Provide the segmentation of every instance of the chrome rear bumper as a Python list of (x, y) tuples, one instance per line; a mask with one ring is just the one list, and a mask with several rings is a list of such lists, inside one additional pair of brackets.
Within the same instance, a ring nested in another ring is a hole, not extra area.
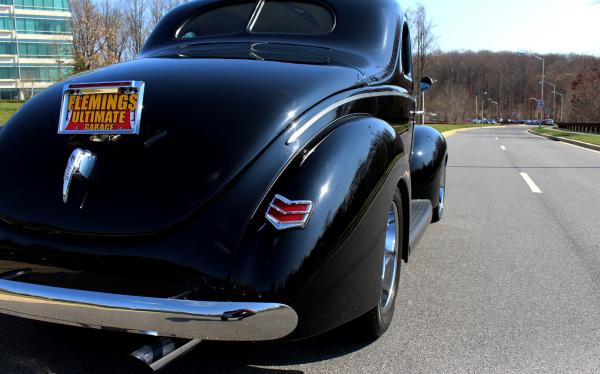
[(298, 320), (296, 312), (288, 306), (275, 303), (252, 303), (200, 301), (151, 298), (84, 291), (43, 286), (7, 280), (0, 280), (0, 313), (31, 319), (81, 327), (111, 330), (150, 335), (194, 339), (226, 341), (256, 341), (275, 340), (289, 335), (296, 327)]

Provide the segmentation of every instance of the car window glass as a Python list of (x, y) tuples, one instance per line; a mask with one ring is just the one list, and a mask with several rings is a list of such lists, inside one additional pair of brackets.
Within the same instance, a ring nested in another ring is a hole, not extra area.
[(402, 47), (401, 51), (402, 67), (404, 74), (409, 77), (412, 77), (412, 50), (411, 39), (409, 29), (407, 24), (405, 24), (403, 30)]
[(256, 5), (255, 1), (231, 5), (209, 10), (197, 16), (187, 23), (183, 27), (178, 33), (177, 38), (182, 39), (197, 38), (198, 37), (241, 33), (245, 31), (250, 18)]
[(334, 24), (334, 18), (331, 12), (326, 8), (314, 3), (299, 1), (266, 1), (264, 6), (251, 30), (253, 33), (272, 33), (295, 34), (326, 34), (332, 31)]

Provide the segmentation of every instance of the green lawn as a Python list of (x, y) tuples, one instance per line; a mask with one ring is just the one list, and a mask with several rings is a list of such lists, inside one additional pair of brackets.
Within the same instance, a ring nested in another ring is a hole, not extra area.
[(428, 125), (434, 128), (443, 133), (449, 131), (460, 129), (469, 128), (473, 128), (492, 127), (496, 125), (489, 125), (467, 124), (455, 124), (457, 125), (449, 124), (441, 124), (437, 125)]
[(598, 135), (579, 133), (565, 132), (558, 130), (553, 130), (546, 128), (538, 129), (540, 128), (536, 128), (531, 130), (537, 133), (563, 138), (584, 142), (593, 144), (600, 145), (600, 136)]
[(0, 102), (0, 126), (4, 125), (8, 120), (23, 104), (24, 103), (16, 102)]

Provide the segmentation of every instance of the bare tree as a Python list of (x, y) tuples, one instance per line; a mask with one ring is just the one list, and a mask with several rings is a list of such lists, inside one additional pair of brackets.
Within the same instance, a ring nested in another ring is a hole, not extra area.
[(123, 61), (125, 57), (125, 52), (129, 41), (128, 32), (126, 28), (125, 16), (120, 7), (114, 5), (114, 3), (108, 0), (104, 0), (101, 8), (103, 20), (103, 35), (105, 43), (102, 51), (102, 61), (103, 65), (108, 65), (118, 63)]
[[(481, 117), (483, 108), (483, 115), (488, 118), (495, 117), (498, 108), (500, 117), (506, 119), (535, 119), (536, 102), (530, 98), (539, 99), (540, 90), (541, 70), (538, 64), (532, 63), (531, 59), (515, 53), (482, 51), (478, 52), (437, 52), (428, 58), (426, 74), (434, 77), (437, 81), (435, 89), (427, 94), (427, 110), (439, 114), (436, 118), (441, 121), (459, 122), (475, 118), (475, 107), (477, 94), (477, 117)], [(595, 57), (574, 55), (544, 55), (546, 62), (546, 79), (556, 84), (557, 91), (565, 95), (563, 102), (557, 95), (556, 102), (557, 113), (562, 107), (564, 121), (582, 121), (589, 122), (593, 120), (589, 115), (595, 111), (593, 101), (583, 102), (583, 98), (589, 99), (594, 97), (592, 79), (589, 73), (583, 73), (590, 64), (600, 66), (600, 59)], [(581, 82), (576, 86), (581, 87), (578, 100), (574, 101), (573, 81)], [(553, 98), (551, 89), (545, 91), (545, 99), (551, 109)], [(579, 115), (575, 114), (573, 103), (580, 103)], [(491, 99), (499, 103), (497, 108), (486, 99)], [(596, 91), (600, 89), (596, 82)], [(582, 77), (577, 78), (580, 72)]]
[(166, 14), (168, 12), (175, 7), (187, 1), (185, 0), (152, 0), (150, 7), (149, 24), (149, 28), (153, 29), (157, 26), (160, 21)]
[[(66, 59), (70, 58), (64, 53), (65, 49), (63, 44), (57, 42), (53, 42), (52, 47), (51, 54), (55, 57), (55, 61), (57, 68), (57, 74), (53, 77), (52, 81), (57, 82), (67, 78), (70, 74), (70, 69), (67, 68), (66, 63)], [(32, 86), (31, 95), (33, 97), (34, 91)]]
[(572, 115), (576, 121), (585, 122), (600, 123), (600, 61), (597, 60), (589, 62), (582, 72), (578, 75), (572, 86), (573, 93), (571, 98), (572, 110)]
[(134, 58), (138, 55), (142, 48), (147, 36), (165, 14), (174, 7), (185, 2), (187, 0), (153, 0), (149, 2), (145, 0), (123, 0), (119, 3), (112, 0), (72, 0), (73, 24), (76, 71), (83, 71), (120, 62)]
[(167, 0), (152, 0), (150, 7), (150, 28), (154, 28), (164, 16), (167, 10)]
[(104, 47), (105, 38), (104, 37), (103, 18), (93, 0), (72, 0), (71, 5), (73, 21), (73, 40), (77, 70), (88, 70), (96, 67), (101, 64), (100, 57), (100, 52)]
[(427, 18), (427, 13), (425, 7), (420, 3), (415, 11), (409, 11), (409, 20), (412, 32), (412, 40), (414, 60), (414, 71), (418, 79), (425, 75), (428, 57), (433, 53), (435, 46), (435, 36), (433, 32), (433, 25), (431, 20)]
[(129, 58), (134, 58), (139, 55), (148, 33), (148, 3), (144, 0), (123, 0), (122, 4), (125, 14), (124, 18), (125, 24), (125, 28), (129, 36), (129, 41), (127, 51)]
[[(408, 12), (412, 33), (415, 79), (429, 74), (437, 80), (436, 88), (428, 94), (427, 110), (438, 114), (436, 119), (446, 122), (461, 122), (475, 117), (475, 96), (478, 95), (477, 116), (481, 116), (482, 105), (486, 117), (496, 116), (496, 109), (487, 98), (498, 102), (499, 116), (503, 118), (522, 119), (533, 116), (536, 103), (529, 98), (538, 97), (540, 90), (539, 83), (541, 79), (539, 66), (528, 58), (512, 52), (440, 52), (436, 50), (432, 21), (427, 18), (426, 10), (421, 4), (416, 10)], [(74, 31), (75, 56), (78, 70), (85, 70), (124, 61), (138, 55), (149, 32), (168, 11), (186, 0), (124, 0), (120, 3), (110, 0), (72, 0)], [(570, 55), (545, 55), (546, 67), (546, 80), (556, 83), (558, 91), (564, 94), (564, 121), (600, 122), (600, 59), (588, 56)], [(545, 99), (549, 103), (553, 102), (551, 90), (546, 90)]]

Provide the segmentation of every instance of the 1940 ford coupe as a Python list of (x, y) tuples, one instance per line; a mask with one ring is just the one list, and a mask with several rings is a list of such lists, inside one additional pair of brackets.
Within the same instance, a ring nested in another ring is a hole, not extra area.
[[(355, 320), (364, 335), (374, 339), (384, 333), (392, 321), (401, 268), (429, 224), (443, 217), (447, 156), (446, 140), (434, 129), (414, 124), (415, 107), (409, 26), (397, 0), (243, 0), (239, 1), (205, 0), (186, 3), (170, 12), (151, 34), (138, 59), (71, 77), (31, 99), (0, 132), (0, 313), (56, 323), (187, 339), (246, 341), (308, 338)], [(420, 85), (428, 89), (432, 80), (425, 78)]]

